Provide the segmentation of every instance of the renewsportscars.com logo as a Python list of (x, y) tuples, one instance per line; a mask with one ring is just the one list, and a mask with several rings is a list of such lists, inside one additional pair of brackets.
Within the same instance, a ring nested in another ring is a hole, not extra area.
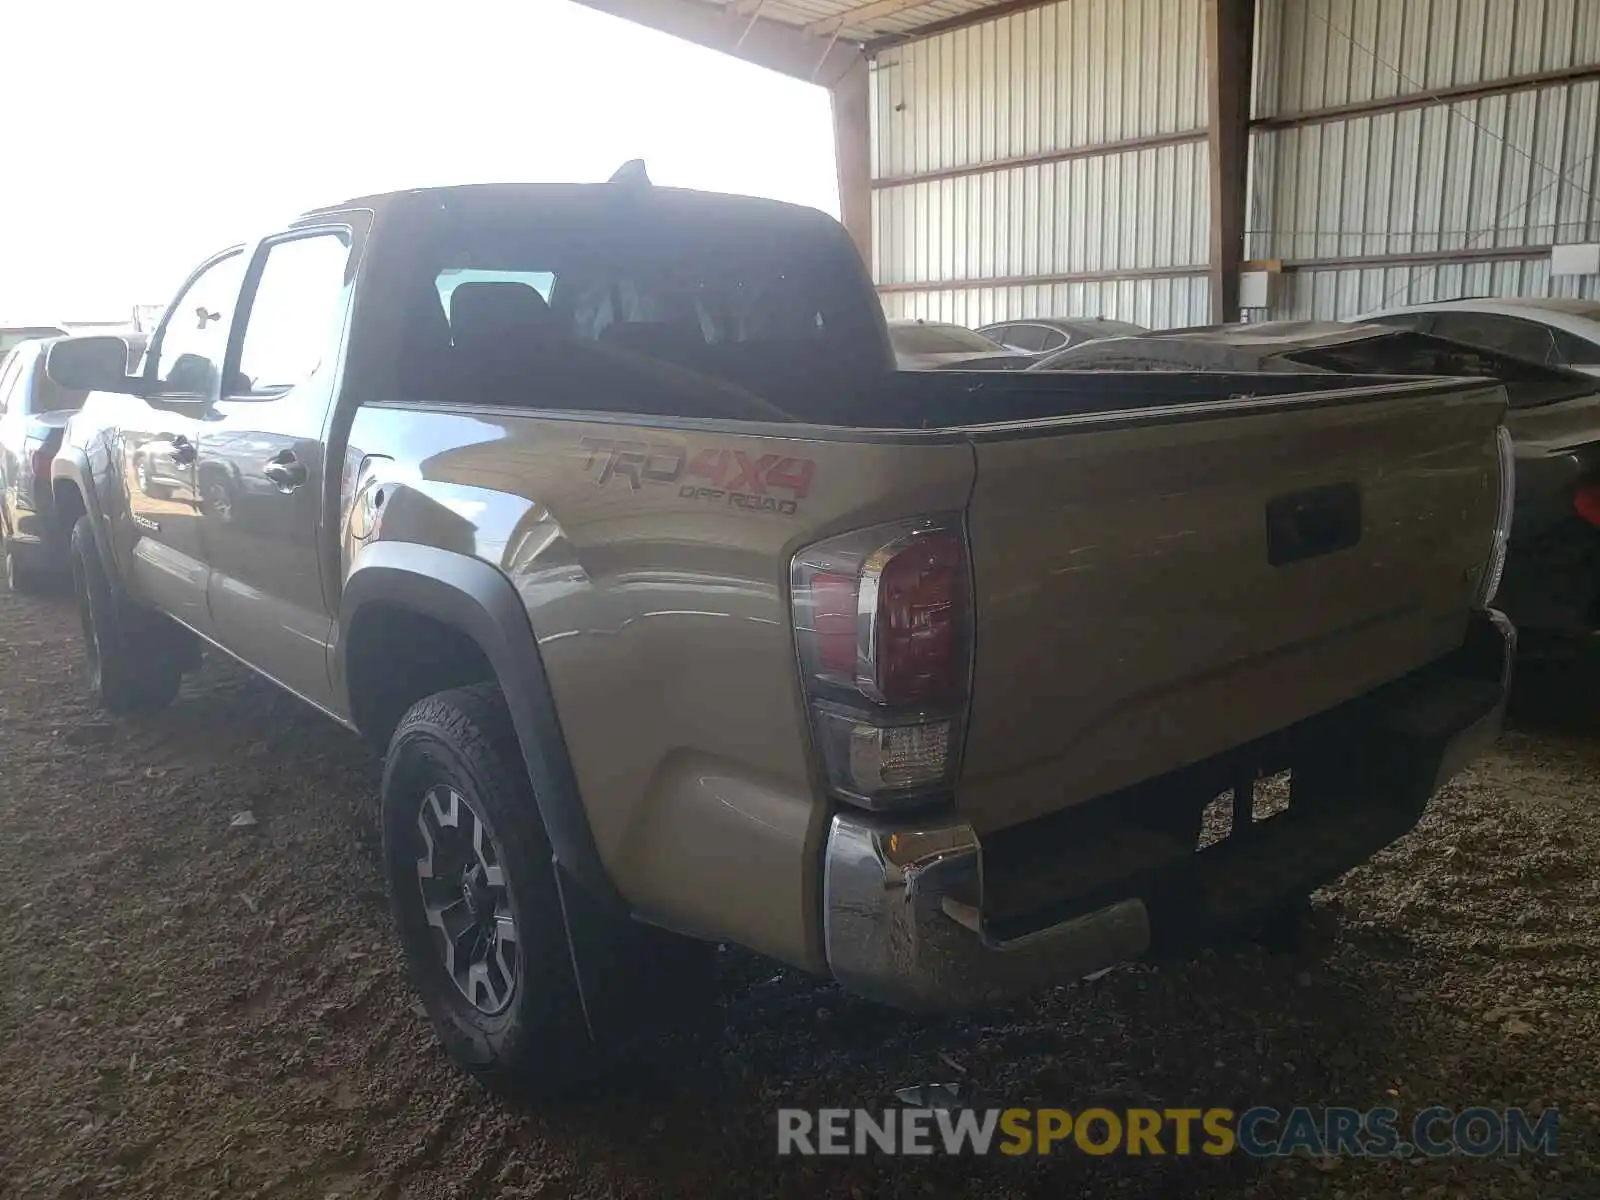
[(1069, 1153), (1099, 1156), (1187, 1155), (1273, 1157), (1302, 1153), (1317, 1157), (1422, 1157), (1557, 1154), (1559, 1112), (1549, 1108), (1533, 1116), (1521, 1109), (1427, 1107), (1405, 1118), (1394, 1108), (1296, 1107), (1288, 1110), (1259, 1106), (1240, 1111), (1228, 1108), (1032, 1109), (933, 1108), (778, 1110), (777, 1150), (780, 1155), (1043, 1155)]

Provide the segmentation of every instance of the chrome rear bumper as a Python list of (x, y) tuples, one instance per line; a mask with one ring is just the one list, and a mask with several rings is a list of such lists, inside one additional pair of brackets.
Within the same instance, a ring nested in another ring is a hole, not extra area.
[(997, 1002), (1143, 954), (1150, 945), (1150, 928), (1144, 902), (1134, 897), (1002, 944), (989, 941), (981, 934), (975, 906), (981, 852), (975, 832), (964, 822), (910, 826), (854, 813), (836, 815), (830, 832), (825, 869), (826, 951), (832, 973), (846, 989), (907, 1009), (955, 1009)]
[(982, 913), (982, 846), (974, 829), (957, 815), (919, 819), (846, 810), (833, 817), (825, 854), (823, 907), (826, 957), (832, 974), (851, 991), (900, 1007), (921, 1010), (962, 1009), (1003, 1001), (1146, 954), (1156, 937), (1157, 913), (1172, 911), (1174, 893), (1183, 909), (1215, 899), (1217, 911), (1233, 905), (1232, 913), (1327, 882), (1410, 830), (1435, 790), (1495, 740), (1501, 727), (1516, 637), (1504, 616), (1493, 612), (1476, 619), (1465, 645), (1449, 659), (1337, 712), (1339, 736), (1355, 739), (1353, 761), (1369, 746), (1383, 768), (1346, 776), (1327, 771), (1315, 781), (1320, 793), (1344, 790), (1352, 796), (1347, 810), (1325, 804), (1300, 819), (1267, 822), (1225, 854), (1193, 853), (1158, 874), (1127, 879), (1127, 893), (1100, 897), (1090, 909), (1000, 940), (986, 931)]

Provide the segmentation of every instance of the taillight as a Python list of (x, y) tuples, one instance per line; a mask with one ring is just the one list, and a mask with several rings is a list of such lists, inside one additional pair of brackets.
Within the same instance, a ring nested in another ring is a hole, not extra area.
[(871, 808), (919, 803), (947, 792), (954, 780), (964, 733), (971, 661), (971, 577), (965, 537), (958, 518), (937, 518), (864, 529), (821, 542), (798, 553), (792, 563), (791, 584), (797, 648), (814, 736), (831, 790), (842, 799)]
[(18, 483), (18, 500), (32, 508), (36, 503), (36, 497), (41, 493), (48, 494), (50, 486), (50, 469), (56, 451), (47, 441), (42, 442), (32, 435), (24, 435), (22, 451), (25, 464)]
[(1600, 481), (1579, 486), (1574, 496), (1574, 507), (1578, 515), (1590, 524), (1600, 528)]

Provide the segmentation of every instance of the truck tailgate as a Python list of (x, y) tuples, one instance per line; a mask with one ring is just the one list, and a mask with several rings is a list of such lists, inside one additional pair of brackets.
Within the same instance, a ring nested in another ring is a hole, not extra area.
[(956, 803), (979, 832), (1021, 822), (1211, 756), (1345, 701), (1446, 653), (1462, 641), (1472, 596), (1489, 553), (1498, 497), (1496, 428), (1505, 404), (1500, 387), (1429, 382), (1350, 392), (1221, 402), (981, 429), (974, 433), (977, 474), (968, 516), (976, 600), (976, 646), (970, 725)]

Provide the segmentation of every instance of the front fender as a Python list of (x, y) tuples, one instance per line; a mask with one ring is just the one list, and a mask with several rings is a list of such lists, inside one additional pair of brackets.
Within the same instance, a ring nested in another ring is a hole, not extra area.
[(598, 853), (565, 744), (553, 698), (525, 606), (509, 579), (497, 568), (479, 559), (413, 542), (374, 542), (361, 547), (354, 560), (341, 596), (338, 629), (333, 650), (334, 685), (346, 710), (350, 712), (346, 656), (348, 637), (364, 606), (376, 603), (397, 606), (437, 620), (471, 637), (491, 663), (512, 715), (524, 761), (557, 864), (609, 908), (626, 909)]

